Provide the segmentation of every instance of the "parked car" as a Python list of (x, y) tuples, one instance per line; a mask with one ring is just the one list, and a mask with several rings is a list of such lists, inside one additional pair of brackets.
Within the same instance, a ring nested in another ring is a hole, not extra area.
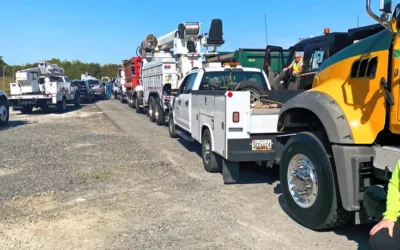
[(89, 85), (88, 81), (75, 80), (71, 82), (73, 85), (78, 87), (80, 91), (80, 94), (81, 100), (86, 101), (90, 103), (94, 101), (95, 99), (94, 91), (93, 90)]
[(89, 80), (85, 80), (85, 82), (87, 82), (93, 91), (95, 99), (104, 99), (105, 97), (105, 89), (103, 85), (99, 80), (95, 79), (91, 79)]

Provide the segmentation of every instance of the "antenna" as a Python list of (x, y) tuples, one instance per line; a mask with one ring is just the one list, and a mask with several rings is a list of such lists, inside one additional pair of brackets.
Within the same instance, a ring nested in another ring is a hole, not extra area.
[(357, 15), (357, 27), (359, 27), (359, 15)]
[(264, 14), (265, 29), (266, 41), (266, 45), (268, 45), (268, 36), (267, 27), (266, 14)]

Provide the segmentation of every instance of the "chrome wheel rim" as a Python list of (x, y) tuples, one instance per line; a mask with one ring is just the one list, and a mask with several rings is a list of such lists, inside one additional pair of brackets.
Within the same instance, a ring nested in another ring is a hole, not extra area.
[(293, 156), (289, 163), (287, 175), (288, 188), (293, 199), (297, 205), (303, 208), (308, 208), (312, 206), (315, 202), (318, 194), (318, 180), (315, 168), (313, 164), (310, 159), (306, 156), (302, 154), (297, 154)]
[(203, 144), (204, 151), (203, 156), (204, 160), (206, 163), (207, 164), (209, 163), (211, 151), (210, 141), (209, 141), (208, 137), (207, 137)]

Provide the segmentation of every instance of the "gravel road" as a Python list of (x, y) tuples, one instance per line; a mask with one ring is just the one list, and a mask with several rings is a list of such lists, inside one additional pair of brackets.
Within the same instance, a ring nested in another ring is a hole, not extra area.
[(286, 210), (280, 191), (277, 171), (273, 169), (260, 169), (250, 165), (245, 172), (246, 184), (224, 185), (221, 174), (210, 174), (203, 169), (201, 159), (198, 154), (200, 146), (169, 138), (168, 129), (150, 122), (147, 116), (137, 114), (125, 104), (114, 99), (83, 106), (77, 110), (72, 107), (64, 114), (35, 112), (29, 115), (12, 112), (9, 126), (0, 131), (0, 249), (286, 249), (366, 249), (368, 231), (371, 226), (353, 226), (333, 231), (315, 232), (302, 227), (291, 219)]

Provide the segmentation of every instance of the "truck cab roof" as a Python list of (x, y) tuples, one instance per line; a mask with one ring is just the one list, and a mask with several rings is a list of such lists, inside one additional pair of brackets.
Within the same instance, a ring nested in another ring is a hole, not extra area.
[(220, 67), (206, 67), (198, 69), (193, 69), (188, 72), (188, 74), (201, 71), (202, 70), (205, 72), (216, 72), (231, 71), (235, 71), (254, 72), (263, 72), (261, 69), (249, 67), (235, 66), (237, 67), (222, 66)]
[[(213, 86), (215, 90), (221, 90), (225, 89), (230, 77), (231, 87), (232, 88), (240, 82), (245, 81), (252, 81), (258, 83), (260, 87), (266, 90), (271, 90), (271, 87), (267, 77), (264, 71), (258, 68), (244, 67), (239, 66), (231, 68), (227, 66), (225, 67), (207, 67), (198, 69), (194, 69), (190, 70), (182, 80), (180, 85), (186, 85), (186, 82), (190, 82), (189, 85), (191, 90), (197, 90), (201, 89), (201, 85), (205, 82), (210, 82), (209, 86)], [(191, 76), (195, 75), (194, 78)]]

